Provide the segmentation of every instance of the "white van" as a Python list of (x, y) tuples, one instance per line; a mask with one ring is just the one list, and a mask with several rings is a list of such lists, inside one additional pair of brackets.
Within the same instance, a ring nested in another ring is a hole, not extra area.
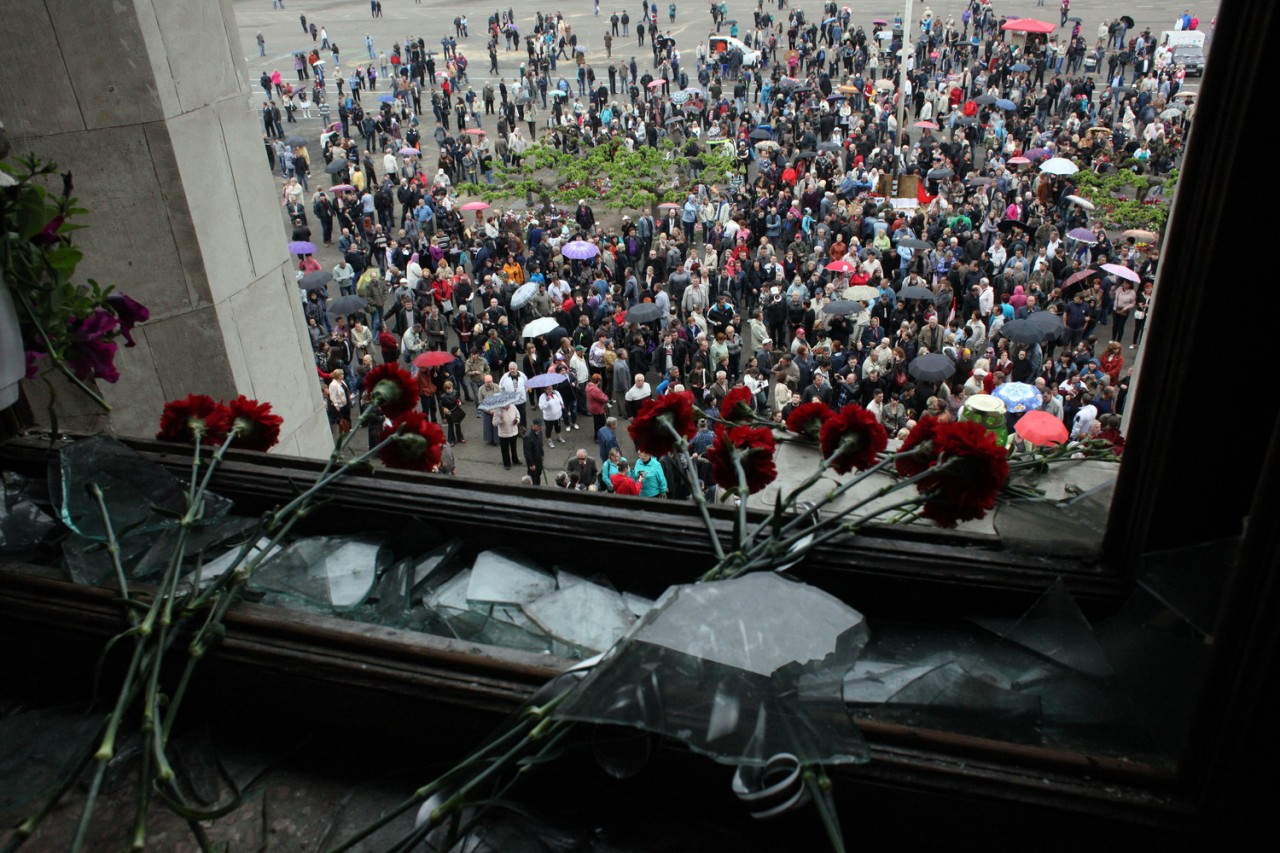
[(709, 58), (718, 57), (721, 53), (736, 49), (742, 53), (744, 67), (755, 67), (761, 59), (761, 52), (750, 48), (744, 43), (738, 39), (730, 36), (711, 34), (708, 40), (707, 50)]
[(1203, 52), (1206, 36), (1205, 32), (1198, 30), (1173, 30), (1162, 32), (1159, 44), (1169, 47), (1170, 49), (1187, 46), (1199, 48)]

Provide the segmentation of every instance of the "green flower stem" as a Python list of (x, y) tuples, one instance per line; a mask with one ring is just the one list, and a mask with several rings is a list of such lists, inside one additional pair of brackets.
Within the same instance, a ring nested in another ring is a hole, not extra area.
[(137, 806), (135, 816), (131, 846), (131, 850), (144, 850), (146, 846), (147, 828), (147, 812), (150, 799), (152, 766), (150, 762), (143, 760), (139, 769), (139, 785)]
[(26, 295), (21, 288), (10, 288), (12, 294), (17, 296), (19, 304), (46, 347), (46, 355), (55, 366), (71, 381), (77, 386), (96, 404), (105, 411), (111, 411), (111, 407), (100, 394), (77, 376), (63, 360), (27, 299)]
[(530, 709), (536, 712), (522, 715), (506, 730), (440, 777), (416, 790), (410, 797), (359, 830), (352, 836), (344, 840), (337, 846), (330, 849), (329, 853), (343, 853), (406, 812), (420, 805), (440, 790), (446, 787), (451, 779), (468, 771), (492, 753), (519, 737), (521, 741), (496, 760), (504, 761), (520, 748), (544, 715), (543, 709), (549, 709), (558, 699), (538, 709)]
[(136, 675), (143, 664), (147, 645), (139, 636), (127, 672), (98, 749), (92, 756), (97, 763), (90, 787), (77, 827), (70, 853), (78, 853), (83, 847), (107, 765), (115, 753), (115, 739), (126, 708), (138, 692), (138, 686), (135, 682)]
[[(775, 537), (761, 542), (749, 553), (744, 564), (729, 571), (720, 571), (709, 579), (721, 579), (737, 576), (753, 569), (768, 565), (779, 555), (786, 554), (791, 547), (813, 533), (813, 529), (806, 528), (781, 538)], [(854, 532), (871, 519), (888, 511), (917, 504), (924, 499), (916, 495), (908, 501), (890, 505), (849, 524), (839, 524), (820, 534), (804, 549), (804, 553), (842, 533)], [(841, 512), (841, 517), (847, 516), (856, 510), (897, 491), (912, 485), (937, 472), (945, 462), (907, 479), (890, 483)], [(823, 521), (819, 517), (814, 526), (822, 525)]]
[(737, 521), (735, 525), (735, 550), (739, 553), (744, 552), (750, 539), (747, 535), (747, 506), (749, 495), (749, 489), (746, 474), (742, 462), (742, 456), (735, 446), (731, 453), (739, 488), (739, 500), (737, 508)]
[(834, 853), (845, 853), (843, 837), (830, 795), (831, 783), (822, 765), (806, 765), (802, 772), (805, 785), (809, 789)]
[(689, 448), (688, 440), (684, 436), (677, 432), (668, 417), (663, 417), (659, 420), (669, 432), (676, 438), (677, 446), (684, 454), (684, 464), (679, 466), (689, 482), (694, 502), (697, 506), (702, 517), (710, 538), (717, 561), (723, 561), (726, 556), (710, 516), (699, 478), (698, 478)]
[[(45, 818), (79, 780), (84, 771), (94, 759), (94, 752), (85, 750), (76, 766), (66, 777), (58, 789), (46, 798), (40, 809), (17, 826), (4, 847), (0, 849), (0, 853), (14, 853), (28, 840)], [(107, 722), (104, 718), (101, 726), (106, 727)]]
[(104, 494), (98, 484), (92, 482), (88, 488), (95, 500), (100, 516), (103, 520), (108, 550), (120, 589), (126, 617), (132, 626), (136, 627), (138, 623), (137, 616), (129, 605), (130, 596), (127, 578), (120, 559), (120, 548), (108, 510), (105, 503)]

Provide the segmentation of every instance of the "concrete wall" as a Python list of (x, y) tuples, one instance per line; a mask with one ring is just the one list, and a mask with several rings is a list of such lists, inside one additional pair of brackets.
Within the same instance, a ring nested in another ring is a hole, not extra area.
[[(279, 216), (279, 205), (254, 116), (245, 109), (244, 70), (230, 0), (8, 0), (0, 27), (0, 113), (13, 144), (12, 157), (32, 152), (73, 172), (77, 200), (90, 211), (75, 238), (86, 254), (78, 275), (118, 286), (151, 308), (152, 319), (135, 333), (137, 347), (119, 351), (120, 382), (100, 388), (113, 407), (108, 428), (125, 435), (153, 434), (163, 401), (193, 392), (221, 398), (242, 394), (270, 402), (285, 421), (279, 453), (326, 457), (333, 446)], [(102, 428), (82, 407), (70, 405), (61, 425), (67, 428)], [(29, 399), (37, 413), (43, 410), (39, 391), (32, 388)]]

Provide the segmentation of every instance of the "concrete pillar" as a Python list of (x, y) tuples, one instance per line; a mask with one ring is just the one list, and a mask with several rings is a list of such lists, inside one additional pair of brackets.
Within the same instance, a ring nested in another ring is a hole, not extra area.
[[(280, 218), (280, 203), (264, 155), (261, 130), (244, 105), (248, 96), (231, 0), (113, 0), (88, 4), (80, 0), (9, 0), (0, 29), (0, 111), (13, 144), (12, 158), (32, 152), (74, 173), (75, 194), (89, 213), (75, 238), (86, 254), (77, 276), (115, 285), (150, 307), (152, 319), (135, 333), (137, 348), (119, 350), (120, 382), (99, 387), (112, 407), (108, 429), (123, 435), (152, 435), (163, 401), (199, 391), (221, 399), (241, 393), (270, 403), (285, 420), (278, 453), (326, 457), (333, 446)], [(73, 429), (93, 426), (74, 403), (60, 425)], [(40, 414), (39, 387), (27, 382), (33, 410)]]

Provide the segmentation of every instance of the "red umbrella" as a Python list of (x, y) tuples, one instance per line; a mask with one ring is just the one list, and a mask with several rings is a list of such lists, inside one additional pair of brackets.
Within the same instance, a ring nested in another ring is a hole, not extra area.
[(846, 260), (842, 259), (836, 261), (832, 261), (825, 266), (825, 270), (841, 273), (849, 273), (854, 271), (858, 268), (853, 264)]
[(417, 356), (412, 363), (419, 368), (428, 368), (442, 366), (448, 364), (454, 360), (454, 356), (448, 352), (436, 351), (430, 351)]
[(1066, 427), (1060, 419), (1046, 411), (1031, 411), (1021, 416), (1015, 427), (1015, 432), (1025, 440), (1037, 446), (1050, 446), (1066, 442), (1069, 436)]
[(924, 129), (929, 129), (934, 130), (939, 129), (939, 125), (931, 121), (923, 120), (915, 123), (913, 127)]
[(462, 205), (458, 208), (462, 211), (477, 211), (486, 209), (490, 207), (488, 203), (481, 201), (473, 201)]
[(470, 135), (486, 135), (486, 131), (480, 128), (469, 128), (463, 131), (463, 132)]
[(1016, 18), (1007, 20), (1002, 29), (1008, 31), (1036, 33), (1053, 33), (1057, 28), (1054, 24), (1047, 22), (1029, 18)]

